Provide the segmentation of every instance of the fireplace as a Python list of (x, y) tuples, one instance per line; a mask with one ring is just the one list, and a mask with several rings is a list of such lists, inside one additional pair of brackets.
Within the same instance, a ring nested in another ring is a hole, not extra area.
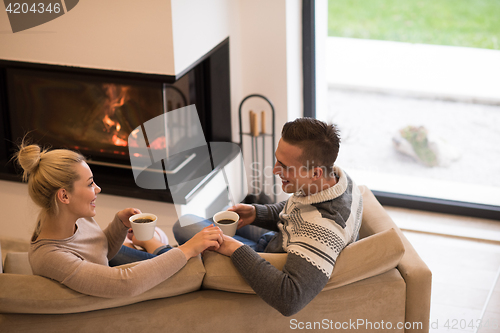
[[(111, 71), (9, 61), (0, 61), (0, 117), (2, 124), (0, 131), (0, 158), (1, 162), (0, 178), (10, 180), (19, 180), (20, 171), (10, 160), (17, 143), (26, 135), (34, 142), (46, 147), (71, 149), (79, 151), (88, 159), (97, 183), (101, 185), (104, 193), (162, 201), (172, 202), (172, 194), (167, 190), (144, 189), (136, 185), (130, 165), (129, 148), (129, 137), (132, 132), (149, 120), (171, 111), (195, 104), (203, 133), (192, 133), (181, 128), (187, 120), (181, 114), (176, 121), (174, 138), (166, 142), (165, 137), (148, 137), (150, 149), (175, 150), (175, 145), (190, 135), (204, 135), (206, 142), (231, 142), (231, 126), (229, 78), (229, 40), (227, 39), (179, 75), (172, 76)], [(199, 182), (186, 191), (185, 200), (213, 176), (219, 166), (205, 154), (187, 152), (172, 157), (163, 172), (179, 172), (179, 177), (200, 178)], [(235, 149), (224, 152), (216, 152), (220, 163), (239, 154)], [(211, 164), (210, 172), (202, 171), (199, 166)]]

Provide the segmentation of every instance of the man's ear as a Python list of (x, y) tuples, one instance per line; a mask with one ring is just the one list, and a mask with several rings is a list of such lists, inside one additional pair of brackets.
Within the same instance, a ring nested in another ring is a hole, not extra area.
[(69, 197), (68, 193), (64, 188), (63, 190), (62, 188), (58, 190), (56, 194), (57, 198), (61, 203), (68, 204), (69, 202)]
[(313, 180), (316, 180), (322, 177), (324, 172), (323, 168), (319, 167), (314, 167), (313, 170)]

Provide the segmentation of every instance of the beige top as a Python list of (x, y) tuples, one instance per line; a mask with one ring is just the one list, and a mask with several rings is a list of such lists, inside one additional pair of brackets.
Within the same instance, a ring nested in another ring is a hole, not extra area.
[(82, 218), (76, 221), (77, 231), (70, 237), (62, 240), (42, 239), (31, 242), (29, 253), (29, 260), (34, 274), (50, 278), (55, 280), (78, 292), (89, 295), (109, 298), (131, 296), (141, 294), (167, 279), (181, 269), (187, 262), (184, 253), (178, 249), (173, 249), (154, 258), (140, 262), (135, 266), (127, 268), (109, 267), (108, 262), (119, 250), (126, 236), (127, 229), (116, 215), (113, 220), (103, 232), (99, 226), (93, 218)]

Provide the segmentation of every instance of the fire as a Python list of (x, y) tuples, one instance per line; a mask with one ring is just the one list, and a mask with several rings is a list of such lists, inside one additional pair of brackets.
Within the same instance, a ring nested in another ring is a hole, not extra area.
[(138, 133), (141, 131), (140, 128), (137, 128), (131, 132), (129, 136), (129, 146), (132, 147), (136, 148), (139, 147), (138, 142), (137, 144), (138, 137)]
[(128, 99), (129, 99), (128, 92), (131, 88), (128, 86), (108, 84), (104, 84), (103, 87), (106, 91), (106, 94), (108, 97), (106, 108), (109, 112), (110, 115), (114, 115), (115, 110), (119, 107), (123, 106)]
[[(121, 137), (126, 137), (126, 133), (119, 134), (122, 127), (115, 113), (116, 113), (117, 109), (124, 105), (128, 100), (130, 98), (128, 93), (131, 87), (127, 86), (108, 84), (104, 84), (102, 88), (106, 91), (107, 98), (103, 105), (104, 115), (102, 118), (102, 122), (104, 126), (103, 131), (109, 133), (111, 143), (116, 146), (127, 147), (129, 142)], [(167, 145), (166, 138), (162, 136), (155, 138), (150, 144), (149, 147), (153, 149), (165, 149)], [(131, 133), (130, 147), (138, 147), (137, 141), (138, 128)], [(125, 154), (122, 152), (114, 151), (115, 154)]]
[(117, 134), (114, 134), (112, 138), (112, 142), (117, 146), (121, 146), (126, 147), (128, 142), (118, 137)]
[(150, 148), (154, 149), (158, 149), (158, 150), (167, 148), (166, 147), (166, 140), (164, 136), (161, 136), (157, 138), (150, 143)]
[(111, 132), (110, 131), (114, 126), (117, 132), (119, 132), (121, 128), (121, 126), (119, 122), (114, 121), (106, 114), (102, 120), (106, 128), (107, 132)]
[(105, 114), (102, 120), (106, 132), (112, 133), (111, 141), (114, 145), (126, 147), (128, 145), (127, 141), (119, 137), (119, 133), (122, 127), (118, 120), (116, 120), (115, 113), (117, 108), (121, 107), (128, 101), (129, 97), (128, 92), (130, 88), (129, 86), (118, 85), (108, 84), (104, 84), (103, 87), (105, 90), (107, 97), (108, 97), (103, 106)]

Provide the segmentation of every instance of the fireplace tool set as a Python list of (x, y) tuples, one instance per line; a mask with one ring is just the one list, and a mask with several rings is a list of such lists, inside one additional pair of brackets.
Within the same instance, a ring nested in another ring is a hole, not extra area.
[[(243, 152), (243, 137), (248, 136), (251, 141), (251, 154), (252, 161), (251, 166), (251, 177), (249, 193), (243, 202), (246, 203), (253, 203), (264, 204), (276, 202), (275, 186), (276, 182), (275, 176), (271, 173), (273, 182), (272, 183), (273, 199), (265, 193), (266, 185), (266, 163), (270, 163), (271, 168), (274, 168), (275, 137), (275, 111), (272, 102), (264, 96), (257, 94), (251, 94), (244, 98), (240, 104), (239, 109), (239, 123), (240, 145)], [(249, 98), (259, 98), (263, 99), (269, 104), (270, 108), (272, 123), (270, 133), (268, 133), (266, 123), (267, 122), (266, 111), (255, 112), (251, 109), (248, 113), (248, 117), (250, 132), (243, 132), (242, 125), (242, 106)], [(266, 138), (270, 138), (272, 142), (271, 149), (266, 149)], [(270, 159), (266, 162), (266, 154), (270, 153)], [(261, 151), (258, 150), (260, 145)]]

